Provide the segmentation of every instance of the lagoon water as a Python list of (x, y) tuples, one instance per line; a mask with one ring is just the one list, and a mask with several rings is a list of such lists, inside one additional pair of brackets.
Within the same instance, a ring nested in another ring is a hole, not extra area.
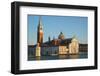
[(88, 58), (88, 56), (87, 52), (79, 52), (79, 54), (69, 55), (59, 55), (47, 56), (33, 57), (35, 56), (28, 56), (28, 61), (39, 60), (54, 60), (59, 59), (57, 60), (62, 59), (79, 59)]

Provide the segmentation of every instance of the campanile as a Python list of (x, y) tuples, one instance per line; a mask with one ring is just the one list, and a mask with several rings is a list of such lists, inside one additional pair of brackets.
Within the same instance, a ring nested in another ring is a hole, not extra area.
[(41, 15), (39, 18), (39, 21), (37, 29), (37, 43), (41, 44), (42, 42), (43, 44), (43, 28), (41, 19)]

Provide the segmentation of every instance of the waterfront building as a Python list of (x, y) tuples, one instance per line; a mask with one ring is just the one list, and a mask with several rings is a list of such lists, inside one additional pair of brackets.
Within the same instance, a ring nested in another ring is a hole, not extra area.
[(65, 46), (58, 46), (59, 55), (69, 54), (68, 53), (68, 48)]
[(79, 42), (75, 36), (72, 38), (70, 45), (69, 43), (69, 54), (78, 54), (79, 52)]
[(41, 54), (44, 55), (63, 55), (68, 54), (68, 50), (66, 46), (62, 46), (56, 45), (58, 46), (42, 46), (41, 49)]

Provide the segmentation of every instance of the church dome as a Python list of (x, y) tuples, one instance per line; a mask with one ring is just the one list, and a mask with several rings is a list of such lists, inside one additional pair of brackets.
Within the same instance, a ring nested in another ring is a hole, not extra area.
[(61, 31), (58, 37), (58, 39), (64, 39), (65, 38), (63, 33)]

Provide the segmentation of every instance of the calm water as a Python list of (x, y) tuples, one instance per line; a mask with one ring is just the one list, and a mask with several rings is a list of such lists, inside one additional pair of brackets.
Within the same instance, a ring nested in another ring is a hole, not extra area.
[(30, 61), (35, 60), (50, 60), (63, 59), (77, 59), (88, 58), (87, 52), (80, 52), (79, 54), (73, 55), (62, 55), (50, 56), (46, 56), (34, 57), (32, 56), (28, 57), (29, 62)]

